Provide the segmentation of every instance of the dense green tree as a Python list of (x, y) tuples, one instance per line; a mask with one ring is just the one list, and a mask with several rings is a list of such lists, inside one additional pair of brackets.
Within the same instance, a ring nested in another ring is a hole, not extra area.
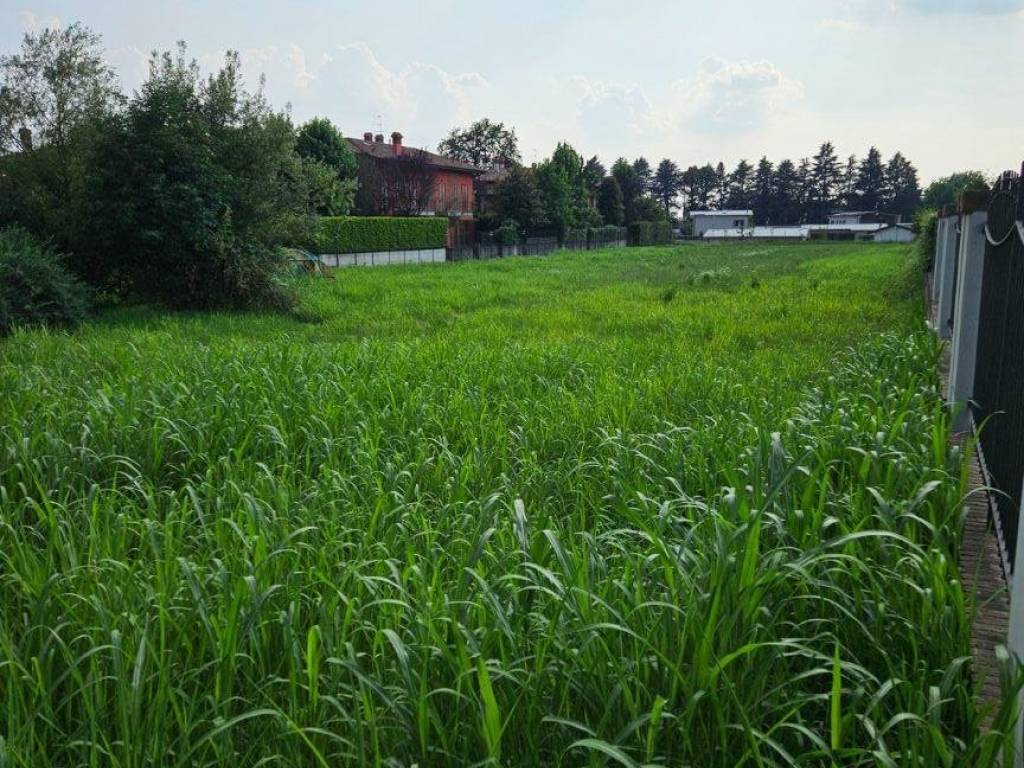
[(596, 155), (588, 160), (583, 169), (583, 184), (589, 199), (592, 205), (596, 205), (597, 197), (603, 180), (607, 173), (605, 168)]
[(303, 158), (318, 161), (333, 169), (341, 179), (355, 179), (358, 164), (355, 155), (348, 142), (337, 128), (327, 118), (314, 118), (301, 126), (297, 134), (296, 151)]
[(757, 166), (753, 179), (752, 204), (756, 224), (762, 224), (775, 223), (778, 219), (778, 199), (775, 188), (775, 170), (773, 164), (763, 155)]
[(56, 242), (62, 251), (74, 251), (75, 229), (85, 221), (82, 205), (86, 199), (83, 188), (89, 176), (95, 143), (105, 124), (124, 104), (113, 72), (104, 61), (101, 38), (79, 23), (63, 29), (49, 29), (25, 35), (18, 53), (0, 57), (0, 225), (17, 223), (44, 239)]
[(726, 207), (729, 194), (729, 178), (724, 163), (720, 161), (715, 168), (716, 184), (715, 198), (716, 208), (722, 208)]
[(310, 202), (313, 212), (327, 216), (346, 215), (351, 211), (356, 188), (357, 162), (353, 151), (339, 130), (327, 118), (314, 118), (302, 126), (297, 133), (296, 152), (303, 160), (310, 187)]
[(717, 185), (717, 177), (714, 166), (707, 164), (701, 167), (691, 166), (682, 174), (682, 184), (683, 192), (686, 198), (686, 210), (706, 210), (712, 207)]
[(280, 304), (287, 301), (273, 278), (282, 265), (281, 244), (307, 237), (309, 189), (302, 162), (295, 150), (296, 133), (287, 115), (272, 110), (262, 95), (243, 91), (238, 54), (229, 52), (222, 68), (204, 82), (194, 61), (188, 61), (183, 43), (175, 56), (169, 53), (152, 57), (149, 77), (132, 99), (125, 116), (108, 130), (99, 149), (104, 161), (93, 173), (92, 218), (97, 223), (89, 253), (95, 266), (144, 297), (177, 306), (256, 305)]
[(873, 145), (859, 165), (855, 187), (855, 199), (851, 207), (872, 211), (880, 210), (885, 201), (885, 170), (882, 162), (881, 153)]
[(842, 176), (840, 184), (840, 189), (837, 201), (841, 206), (851, 210), (855, 205), (856, 201), (856, 184), (858, 173), (858, 162), (856, 156), (851, 153), (848, 157), (842, 172)]
[(729, 176), (728, 189), (728, 195), (724, 207), (732, 209), (747, 210), (751, 205), (751, 191), (753, 179), (753, 168), (747, 160), (743, 159)]
[(831, 142), (824, 142), (813, 159), (811, 196), (808, 214), (812, 220), (823, 221), (836, 205), (840, 190), (842, 174), (841, 167), (834, 146)]
[(898, 215), (905, 220), (910, 221), (921, 206), (921, 191), (916, 168), (898, 151), (888, 163), (885, 174), (886, 188), (886, 211)]
[(651, 167), (648, 161), (643, 157), (639, 157), (632, 165), (636, 177), (637, 187), (637, 197), (649, 194), (653, 176)]
[(530, 233), (548, 226), (549, 222), (545, 211), (544, 200), (537, 184), (535, 170), (514, 163), (498, 187), (496, 204), (498, 222), (514, 221), (520, 233)]
[(663, 208), (667, 217), (671, 218), (674, 210), (679, 208), (679, 198), (682, 188), (682, 175), (677, 165), (669, 159), (663, 159), (659, 164), (651, 182), (651, 193)]
[(953, 205), (957, 203), (962, 192), (969, 190), (986, 190), (990, 188), (989, 181), (985, 174), (979, 171), (962, 171), (933, 181), (924, 191), (922, 203), (925, 207), (937, 209), (947, 205)]
[(610, 225), (621, 226), (625, 220), (625, 212), (622, 193), (618, 182), (614, 176), (606, 176), (601, 183), (597, 200), (597, 207), (605, 223)]
[(773, 211), (775, 217), (772, 223), (779, 225), (790, 225), (800, 223), (802, 219), (802, 181), (797, 168), (791, 160), (785, 159), (779, 163), (775, 171), (773, 184), (775, 200)]
[(438, 150), (443, 155), (484, 168), (490, 168), (499, 164), (507, 166), (518, 163), (522, 160), (518, 145), (518, 140), (514, 129), (485, 118), (474, 123), (466, 129), (454, 128), (439, 145)]
[(618, 183), (622, 196), (625, 214), (625, 223), (631, 223), (636, 220), (636, 204), (642, 193), (641, 185), (633, 165), (624, 158), (619, 158), (613, 165), (611, 173)]

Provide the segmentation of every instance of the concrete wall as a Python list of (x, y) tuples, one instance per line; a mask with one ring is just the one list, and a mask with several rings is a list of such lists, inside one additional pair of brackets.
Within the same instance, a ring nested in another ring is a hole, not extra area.
[(407, 264), (440, 263), (446, 261), (446, 248), (434, 249), (372, 252), (352, 254), (326, 254), (319, 256), (325, 267), (334, 268), (361, 266), (382, 266)]
[(913, 231), (900, 227), (891, 227), (882, 230), (873, 236), (873, 242), (892, 243), (910, 243), (914, 241), (916, 236)]
[(951, 340), (952, 334), (949, 322), (952, 318), (954, 296), (953, 295), (956, 263), (957, 229), (959, 222), (958, 215), (942, 219), (944, 225), (939, 233), (940, 237), (937, 248), (936, 275), (937, 331), (941, 339)]
[[(950, 404), (964, 404), (973, 397), (982, 285), (986, 246), (985, 230), (987, 219), (987, 211), (977, 211), (966, 215), (962, 219), (956, 295), (954, 301), (954, 321), (949, 380), (948, 399)], [(963, 409), (958, 418), (956, 429), (966, 429), (969, 425), (968, 413)]]

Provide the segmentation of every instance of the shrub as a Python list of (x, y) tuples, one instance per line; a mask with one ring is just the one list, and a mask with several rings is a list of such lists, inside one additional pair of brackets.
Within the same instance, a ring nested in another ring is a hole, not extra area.
[(641, 221), (630, 224), (628, 228), (628, 235), (629, 245), (634, 246), (667, 245), (672, 243), (672, 227), (668, 222), (659, 222)]
[(501, 245), (518, 245), (521, 239), (519, 228), (515, 221), (511, 220), (506, 220), (499, 228), (494, 231), (495, 241)]
[(918, 237), (917, 243), (920, 250), (920, 260), (925, 271), (931, 269), (935, 254), (937, 238), (937, 213), (935, 209), (926, 208), (918, 211), (915, 217), (914, 224)]
[(320, 219), (315, 240), (311, 247), (315, 252), (337, 254), (382, 251), (444, 248), (447, 230), (447, 219), (438, 217), (327, 217)]
[(23, 229), (15, 227), (0, 232), (0, 335), (5, 335), (15, 326), (49, 325), (72, 326), (84, 318), (88, 308), (88, 290), (65, 267), (62, 256), (46, 245), (42, 245)]
[(593, 248), (605, 246), (619, 241), (623, 241), (627, 239), (627, 228), (610, 225), (606, 226), (596, 227), (591, 228), (587, 231), (588, 247)]

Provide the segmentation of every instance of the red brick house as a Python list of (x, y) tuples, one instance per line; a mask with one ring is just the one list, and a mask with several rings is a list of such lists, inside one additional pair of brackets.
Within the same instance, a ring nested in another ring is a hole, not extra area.
[(402, 133), (393, 132), (390, 143), (385, 143), (383, 134), (365, 133), (362, 139), (348, 139), (358, 160), (360, 188), (356, 200), (356, 212), (365, 215), (442, 215), (448, 217), (448, 248), (472, 243), (475, 236), (475, 202), (474, 181), (483, 171), (475, 166), (424, 150), (404, 147)]

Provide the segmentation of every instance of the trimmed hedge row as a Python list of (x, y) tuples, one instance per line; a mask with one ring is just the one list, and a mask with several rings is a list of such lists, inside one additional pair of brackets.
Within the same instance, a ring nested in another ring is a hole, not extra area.
[(447, 219), (436, 217), (324, 217), (319, 220), (317, 235), (310, 249), (321, 254), (341, 254), (386, 251), (436, 249), (446, 247)]
[(634, 246), (666, 245), (673, 243), (672, 226), (666, 222), (634, 222), (628, 226), (629, 240), (629, 245)]

